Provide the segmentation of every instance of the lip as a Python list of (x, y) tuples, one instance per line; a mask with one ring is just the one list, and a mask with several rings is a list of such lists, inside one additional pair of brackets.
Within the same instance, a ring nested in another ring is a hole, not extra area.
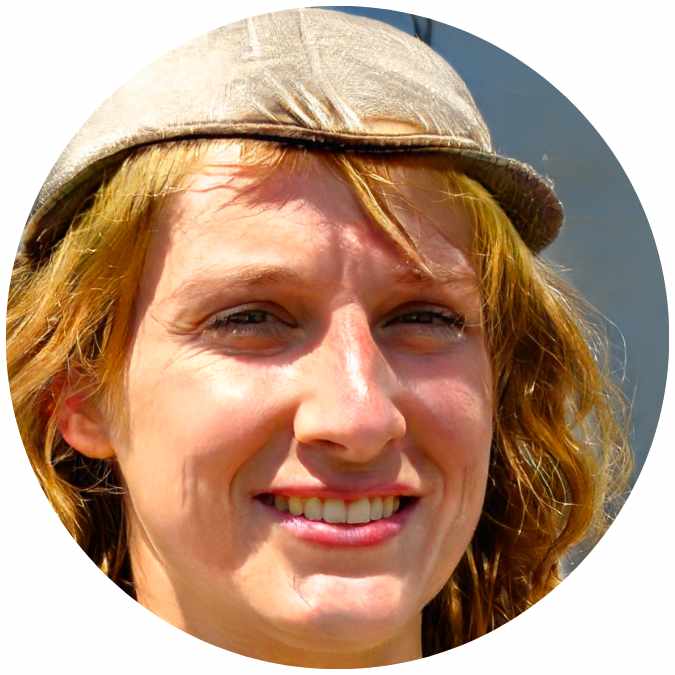
[(339, 548), (372, 547), (386, 542), (400, 535), (407, 521), (419, 503), (419, 496), (392, 486), (391, 491), (381, 486), (370, 491), (359, 490), (358, 493), (351, 491), (297, 487), (293, 488), (283, 488), (266, 491), (265, 494), (306, 497), (353, 499), (366, 496), (385, 496), (389, 495), (412, 496), (417, 497), (401, 509), (389, 517), (367, 523), (352, 524), (344, 523), (337, 524), (311, 520), (280, 511), (271, 505), (255, 500), (260, 508), (264, 509), (265, 517), (270, 518), (291, 535), (303, 541), (327, 547)]

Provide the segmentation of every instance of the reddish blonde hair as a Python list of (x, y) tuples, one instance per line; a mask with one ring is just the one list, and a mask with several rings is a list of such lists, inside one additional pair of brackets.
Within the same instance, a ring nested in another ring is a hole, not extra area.
[[(423, 609), (423, 646), (425, 655), (449, 649), (494, 629), (528, 608), (561, 580), (560, 562), (575, 544), (601, 535), (608, 523), (608, 512), (616, 507), (631, 466), (622, 398), (609, 376), (605, 345), (587, 320), (589, 307), (528, 249), (501, 208), (481, 185), (458, 172), (440, 155), (418, 154), (399, 161), (425, 163), (442, 177), (448, 207), (463, 209), (474, 225), (473, 260), (479, 277), (484, 309), (484, 329), (491, 357), (495, 387), (494, 436), (486, 498), (480, 522), (468, 550), (440, 593)], [(20, 253), (14, 269), (9, 296), (7, 353), (11, 391), (22, 439), (41, 485), (73, 537), (109, 577), (133, 595), (121, 482), (114, 462), (85, 458), (68, 446), (58, 433), (56, 420), (62, 382), (77, 375), (97, 384), (84, 394), (98, 397), (110, 411), (121, 411), (119, 379), (124, 374), (129, 321), (155, 214), (168, 195), (176, 191), (212, 145), (232, 141), (200, 140), (159, 143), (135, 151), (104, 179), (95, 194), (83, 198), (64, 236), (47, 258), (35, 262)], [(353, 188), (364, 209), (416, 265), (426, 264), (391, 206), (398, 194), (390, 170), (391, 156), (320, 153)], [(309, 151), (260, 141), (234, 141), (242, 145), (242, 169), (270, 173), (290, 162), (300, 162)]]

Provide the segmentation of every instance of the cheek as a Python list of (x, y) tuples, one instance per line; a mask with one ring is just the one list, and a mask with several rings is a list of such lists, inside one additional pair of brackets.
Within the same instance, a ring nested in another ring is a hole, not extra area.
[(468, 387), (465, 380), (424, 385), (418, 393), (425, 403), (416, 420), (417, 436), (425, 445), (425, 458), (437, 468), (437, 480), (443, 484), (438, 492), (439, 500), (438, 508), (444, 510), (448, 518), (454, 521), (458, 520), (477, 521), (483, 502), (493, 432), (492, 423), (492, 407), (490, 398), (483, 395), (482, 391)]
[(429, 471), (434, 474), (437, 485), (435, 506), (444, 519), (442, 523), (451, 529), (458, 528), (472, 532), (482, 509), (493, 434), (493, 403), (489, 361), (484, 348), (466, 349), (449, 359), (425, 363), (422, 370), (411, 383), (408, 390), (412, 393), (408, 418), (411, 436), (417, 439), (424, 448), (424, 461), (432, 467)]
[[(237, 494), (237, 476), (242, 466), (269, 444), (279, 418), (280, 405), (271, 398), (270, 375), (261, 369), (254, 373), (244, 365), (224, 367), (223, 360), (205, 353), (190, 359), (174, 358), (171, 365), (160, 360), (143, 359), (143, 366), (131, 370), (128, 385), (128, 430), (118, 451), (119, 464), (127, 486), (133, 514), (138, 524), (157, 549), (167, 552), (184, 548), (206, 563), (221, 564), (229, 552), (238, 550), (242, 535), (236, 531), (232, 505), (242, 496)], [(265, 470), (273, 474), (273, 466)]]
[(426, 556), (430, 563), (427, 600), (432, 598), (444, 585), (464, 554), (473, 536), (483, 508), (493, 433), (493, 406), (488, 365), (476, 368), (465, 364), (480, 364), (481, 360), (467, 361), (450, 364), (446, 372), (437, 367), (435, 377), (422, 378), (415, 388), (418, 410), (411, 431), (425, 447), (424, 466), (433, 477), (435, 488), (431, 493), (434, 528), (429, 540)]
[(439, 465), (472, 466), (476, 461), (482, 462), (491, 444), (493, 425), (493, 403), (491, 369), (486, 350), (480, 341), (476, 340), (469, 342), (450, 356), (434, 357), (417, 362), (406, 370), (406, 390), (410, 392), (410, 405), (409, 424), (412, 437), (424, 437), (425, 446)]

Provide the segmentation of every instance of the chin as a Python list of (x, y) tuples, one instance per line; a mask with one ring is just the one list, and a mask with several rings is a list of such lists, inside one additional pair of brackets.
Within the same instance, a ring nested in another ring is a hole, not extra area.
[(374, 646), (395, 638), (398, 633), (421, 618), (421, 609), (405, 600), (404, 587), (387, 579), (310, 577), (296, 583), (293, 589), (296, 596), (287, 606), (291, 614), (285, 617), (289, 629), (297, 635), (302, 635), (302, 643), (309, 648), (313, 645), (320, 649), (325, 649), (327, 645), (340, 646), (346, 649), (370, 645)]

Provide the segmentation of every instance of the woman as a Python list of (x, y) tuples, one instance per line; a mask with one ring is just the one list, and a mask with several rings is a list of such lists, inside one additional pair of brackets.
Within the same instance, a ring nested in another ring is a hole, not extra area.
[(215, 32), (152, 65), (105, 104), (67, 148), (36, 201), (13, 276), (8, 319), (8, 357), (13, 399), (24, 442), (43, 487), (71, 533), (104, 572), (150, 610), (200, 638), (237, 652), (280, 663), (326, 667), (388, 664), (442, 651), (490, 631), (527, 608), (560, 581), (560, 562), (573, 545), (599, 532), (629, 463), (619, 401), (591, 332), (581, 320), (582, 304), (535, 255), (556, 236), (563, 214), (552, 188), (528, 166), (493, 153), (487, 129), (459, 76), (421, 43), (372, 21), (316, 9), (262, 16)]

